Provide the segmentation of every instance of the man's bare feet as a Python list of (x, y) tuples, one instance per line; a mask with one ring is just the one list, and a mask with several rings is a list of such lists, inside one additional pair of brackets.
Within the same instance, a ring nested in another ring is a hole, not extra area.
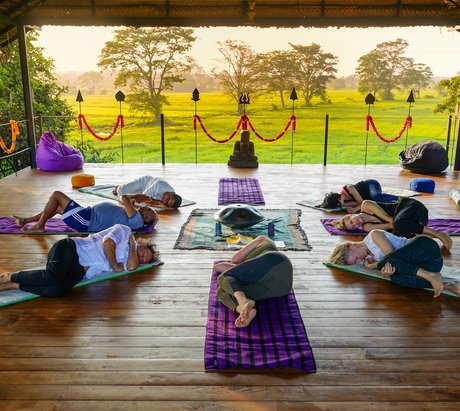
[(25, 219), (17, 216), (13, 214), (12, 213), (12, 217), (16, 223), (19, 227), (20, 228), (22, 228), (25, 224)]
[(240, 314), (235, 321), (235, 326), (238, 328), (247, 327), (254, 318), (256, 316), (257, 312), (255, 308), (255, 301), (249, 299), (242, 304), (238, 305), (236, 311)]
[(11, 289), (19, 289), (19, 285), (18, 283), (8, 282), (6, 283), (0, 283), (0, 291), (3, 291)]
[(452, 247), (453, 243), (451, 238), (448, 233), (442, 232), (440, 233), (439, 234), (439, 238), (443, 244), (446, 249), (450, 251)]
[(10, 281), (12, 273), (10, 272), (4, 272), (0, 274), (0, 284), (6, 283)]
[(38, 224), (34, 224), (34, 225), (26, 227), (23, 227), (22, 230), (26, 232), (44, 232), (45, 230), (43, 226), (39, 226)]
[(444, 285), (444, 290), (449, 291), (455, 294), (456, 295), (460, 296), (460, 286), (459, 282), (455, 282), (455, 281), (453, 282), (445, 282)]
[(430, 277), (428, 280), (432, 286), (434, 290), (434, 298), (438, 297), (441, 293), (443, 289), (443, 284), (442, 275), (439, 273), (429, 273), (429, 277)]

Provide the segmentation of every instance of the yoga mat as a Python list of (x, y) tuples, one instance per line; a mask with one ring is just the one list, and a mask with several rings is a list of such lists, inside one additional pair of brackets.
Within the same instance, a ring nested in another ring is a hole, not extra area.
[[(132, 271), (114, 272), (113, 271), (107, 272), (103, 272), (95, 276), (91, 279), (84, 278), (78, 283), (73, 287), (76, 288), (103, 281), (146, 270), (158, 265), (162, 265), (164, 263), (159, 260), (146, 264), (140, 265), (137, 269)], [(41, 297), (41, 296), (31, 293), (19, 290), (19, 289), (0, 291), (0, 307), (1, 307)]]
[(252, 205), (265, 205), (264, 197), (257, 179), (253, 178), (221, 178), (219, 181), (218, 205), (238, 204), (237, 203)]
[[(110, 185), (97, 185), (89, 187), (83, 187), (78, 190), (83, 193), (97, 196), (110, 199), (115, 201), (119, 201), (118, 197), (113, 194), (112, 192), (115, 187), (115, 185), (108, 184)], [(196, 204), (196, 202), (188, 200), (183, 198), (180, 207), (184, 207)], [(164, 209), (151, 206), (150, 207), (156, 211), (167, 211)], [(142, 205), (142, 203), (136, 205)]]
[(260, 235), (268, 235), (268, 223), (273, 220), (275, 227), (275, 234), (271, 239), (278, 243), (277, 245), (280, 250), (310, 250), (311, 246), (309, 245), (307, 236), (300, 226), (300, 219), (301, 211), (296, 209), (262, 209), (260, 210), (267, 219), (249, 228), (238, 230), (231, 230), (229, 227), (222, 225), (222, 236), (215, 236), (215, 227), (216, 223), (213, 217), (218, 209), (195, 209), (191, 213), (188, 219), (182, 227), (177, 240), (174, 246), (175, 249), (191, 249), (234, 250), (242, 247), (237, 244), (228, 244), (226, 238), (238, 233), (244, 236), (255, 238)]
[(319, 206), (319, 204), (321, 204), (323, 200), (321, 199), (317, 199), (319, 200), (305, 200), (295, 203), (302, 206), (311, 208), (326, 212), (328, 213), (341, 212), (345, 211), (345, 209), (340, 207), (330, 209), (328, 208), (324, 208)]
[[(335, 264), (328, 262), (323, 262), (324, 265), (331, 267), (338, 268), (343, 270), (376, 278), (388, 281), (392, 281), (388, 278), (386, 278), (381, 275), (379, 270), (375, 269), (371, 270), (359, 264), (347, 265), (341, 265)], [(460, 269), (448, 266), (444, 266), (441, 271), (443, 278), (443, 284), (455, 282), (460, 285)], [(449, 291), (442, 290), (442, 294), (450, 295), (458, 298), (459, 296)], [(430, 287), (425, 289), (428, 290), (433, 291)]]
[[(447, 233), (451, 236), (460, 236), (460, 219), (448, 219), (436, 218), (428, 220), (428, 227), (438, 231), (442, 231)], [(362, 235), (364, 236), (368, 233), (361, 229), (351, 231), (341, 230), (331, 224), (332, 222), (338, 219), (319, 219), (325, 229), (332, 235)]]
[(218, 273), (213, 270), (209, 297), (205, 344), (205, 370), (210, 371), (216, 371), (230, 369), (274, 369), (287, 367), (296, 369), (306, 372), (316, 372), (316, 366), (313, 354), (293, 291), (284, 297), (263, 300), (256, 302), (257, 315), (246, 328), (236, 328), (234, 322), (236, 318), (234, 313), (223, 305), (216, 297)]
[[(66, 234), (90, 234), (90, 232), (79, 232), (68, 226), (58, 218), (52, 218), (48, 220), (45, 224), (45, 232), (26, 232), (20, 229), (16, 224), (13, 218), (9, 217), (0, 217), (0, 234), (20, 234), (37, 235)], [(150, 224), (132, 231), (135, 233), (142, 233), (144, 234), (153, 232), (153, 230), (158, 220), (156, 220)], [(29, 223), (24, 226), (26, 227), (31, 225), (35, 223)]]
[(422, 194), (412, 190), (399, 188), (393, 187), (382, 187), (382, 192), (386, 194), (390, 194), (393, 195), (400, 197), (409, 197), (418, 196)]

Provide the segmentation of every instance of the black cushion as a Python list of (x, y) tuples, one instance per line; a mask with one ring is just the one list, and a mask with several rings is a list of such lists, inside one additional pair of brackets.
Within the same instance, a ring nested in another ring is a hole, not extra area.
[(437, 174), (443, 172), (448, 166), (448, 156), (447, 152), (443, 146), (437, 142), (433, 141), (427, 141), (423, 142), (417, 143), (408, 147), (399, 154), (399, 161), (402, 167), (415, 173), (426, 174)]

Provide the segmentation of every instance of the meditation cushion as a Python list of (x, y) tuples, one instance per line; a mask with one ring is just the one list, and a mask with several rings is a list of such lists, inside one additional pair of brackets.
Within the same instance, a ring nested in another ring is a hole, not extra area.
[(460, 206), (460, 189), (453, 189), (449, 194), (452, 199), (456, 204), (458, 206)]
[(412, 172), (423, 174), (435, 174), (443, 172), (448, 166), (448, 155), (446, 150), (438, 143), (434, 141), (426, 141), (424, 142), (418, 143), (408, 147), (399, 154), (399, 161), (402, 167)]
[(410, 180), (410, 189), (415, 191), (420, 192), (434, 193), (435, 189), (435, 181), (429, 178), (414, 178)]
[(68, 171), (82, 169), (84, 162), (84, 158), (80, 151), (75, 148), (57, 140), (51, 132), (45, 132), (40, 139), (36, 154), (36, 159), (37, 167), (45, 171)]
[(71, 179), (72, 187), (75, 188), (80, 188), (88, 186), (94, 186), (95, 184), (95, 178), (93, 175), (85, 173), (80, 173), (72, 176)]
[(215, 213), (214, 219), (220, 223), (232, 228), (240, 229), (249, 227), (256, 224), (265, 219), (261, 212), (255, 208), (247, 205), (241, 204), (234, 204), (222, 208)]

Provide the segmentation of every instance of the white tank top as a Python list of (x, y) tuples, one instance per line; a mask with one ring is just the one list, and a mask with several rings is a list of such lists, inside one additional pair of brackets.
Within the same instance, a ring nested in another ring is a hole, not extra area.
[[(385, 255), (380, 248), (376, 244), (373, 240), (370, 234), (365, 237), (364, 242), (369, 250), (374, 256), (374, 261), (379, 261), (384, 258)], [(394, 250), (396, 250), (407, 244), (410, 240), (406, 238), (396, 236), (388, 232), (384, 232), (387, 239), (388, 239)]]

